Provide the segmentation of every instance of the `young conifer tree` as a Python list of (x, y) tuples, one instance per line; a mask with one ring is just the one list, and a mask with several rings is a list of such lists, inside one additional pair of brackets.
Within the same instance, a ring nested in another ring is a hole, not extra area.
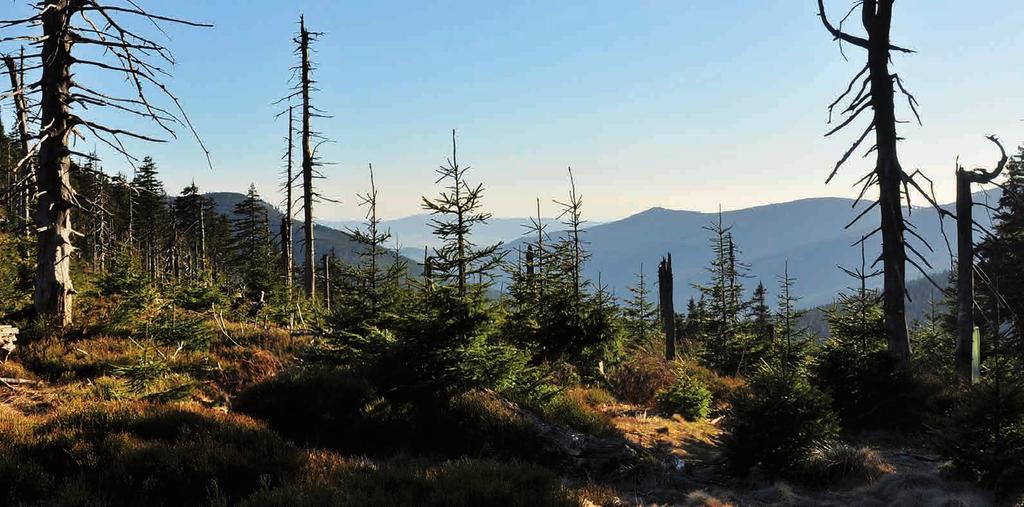
[(490, 281), (503, 256), (500, 251), (501, 243), (478, 247), (471, 238), (475, 228), (488, 222), (492, 214), (483, 211), (482, 201), (484, 188), (482, 184), (470, 185), (464, 177), (471, 166), (459, 166), (457, 155), (456, 132), (452, 129), (452, 154), (447, 163), (436, 170), (438, 177), (435, 183), (444, 183), (438, 198), (430, 199), (422, 197), (422, 208), (432, 215), (430, 226), (434, 234), (443, 244), (434, 250), (431, 266), (433, 276), (444, 283), (455, 287), (459, 296), (466, 297), (473, 279)]

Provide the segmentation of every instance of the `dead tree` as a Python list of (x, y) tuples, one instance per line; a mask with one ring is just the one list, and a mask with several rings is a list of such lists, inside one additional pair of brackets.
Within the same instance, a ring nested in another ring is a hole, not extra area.
[(970, 383), (972, 375), (972, 351), (974, 320), (974, 258), (975, 254), (973, 232), (974, 232), (972, 184), (984, 184), (993, 182), (1001, 173), (1006, 165), (1008, 159), (1004, 148), (995, 136), (986, 137), (999, 148), (1001, 156), (994, 170), (989, 171), (979, 168), (969, 171), (958, 165), (956, 175), (957, 201), (956, 206), (957, 242), (957, 338), (955, 356), (955, 369), (962, 382)]
[[(26, 97), (27, 91), (24, 87), (24, 66), (25, 54), (22, 46), (17, 64), (14, 57), (4, 54), (3, 59), (10, 79), (11, 87), (9, 93), (13, 96), (18, 132), (19, 145), (21, 149), (22, 156), (29, 154), (29, 109)], [(31, 197), (34, 192), (31, 185), (32, 171), (26, 159), (25, 168), (22, 172), (15, 166), (10, 167), (13, 185), (8, 191), (12, 193), (11, 198), (16, 194), (20, 195), (19, 201), (25, 234), (30, 236), (31, 232), (30, 223)]]
[[(293, 176), (295, 180), (302, 177), (303, 251), (303, 287), (307, 297), (316, 297), (316, 264), (314, 231), (315, 231), (313, 204), (327, 199), (315, 191), (314, 180), (324, 178), (317, 168), (322, 165), (317, 156), (317, 148), (328, 140), (312, 128), (312, 118), (330, 118), (323, 111), (312, 105), (311, 94), (317, 90), (312, 74), (315, 68), (311, 58), (312, 45), (323, 33), (307, 31), (304, 21), (304, 16), (300, 16), (299, 31), (298, 35), (292, 39), (299, 64), (292, 68), (294, 85), (290, 94), (274, 103), (286, 102), (298, 98), (301, 102), (301, 174)], [(291, 117), (291, 107), (289, 107), (289, 117)]]
[(670, 361), (675, 359), (676, 355), (676, 333), (675, 316), (673, 296), (673, 280), (671, 254), (669, 254), (660, 262), (658, 270), (659, 294), (659, 305), (663, 330), (665, 337), (665, 350), (666, 360)]
[[(22, 163), (37, 155), (36, 178), (38, 195), (35, 223), (37, 234), (37, 267), (34, 300), (36, 312), (62, 325), (71, 324), (74, 290), (71, 279), (72, 237), (71, 212), (79, 205), (70, 178), (71, 155), (85, 155), (71, 149), (70, 136), (84, 137), (84, 131), (134, 162), (123, 143), (124, 138), (160, 142), (157, 138), (89, 120), (78, 115), (77, 109), (110, 108), (151, 120), (167, 134), (174, 136), (173, 124), (184, 125), (199, 139), (176, 97), (161, 83), (160, 78), (165, 73), (153, 60), (174, 61), (167, 48), (125, 27), (124, 18), (138, 17), (152, 23), (168, 22), (194, 26), (210, 26), (148, 13), (131, 2), (129, 7), (105, 5), (97, 0), (43, 0), (36, 4), (34, 14), (26, 18), (0, 21), (0, 29), (16, 28), (41, 30), (41, 34), (8, 38), (30, 41), (40, 52), (26, 57), (39, 58), (40, 78), (32, 83), (25, 83), (10, 93), (17, 95), (38, 94), (40, 127), (35, 135), (37, 142), (28, 150)], [(119, 97), (96, 90), (78, 81), (74, 65), (110, 72), (124, 78), (131, 90), (130, 97)], [(168, 111), (150, 101), (147, 91), (155, 87), (174, 104), (175, 111)], [(93, 48), (83, 53), (96, 57), (73, 56), (75, 45)]]
[[(850, 125), (866, 111), (872, 110), (871, 120), (856, 140), (836, 164), (826, 181), (831, 181), (840, 168), (873, 132), (875, 143), (864, 155), (876, 154), (875, 167), (856, 184), (862, 186), (855, 206), (871, 188), (877, 187), (878, 198), (845, 227), (851, 226), (876, 207), (880, 210), (880, 226), (866, 236), (870, 237), (881, 233), (882, 251), (875, 263), (882, 262), (884, 279), (882, 296), (889, 353), (903, 364), (909, 359), (910, 347), (905, 311), (906, 294), (905, 267), (908, 262), (928, 277), (922, 265), (932, 268), (929, 263), (912, 244), (905, 241), (905, 233), (909, 233), (922, 242), (926, 248), (931, 248), (905, 221), (901, 206), (905, 195), (910, 210), (910, 186), (923, 197), (943, 216), (951, 215), (938, 207), (933, 195), (923, 189), (914, 178), (918, 175), (927, 180), (919, 171), (909, 174), (902, 169), (897, 155), (897, 144), (901, 139), (896, 132), (895, 99), (896, 87), (905, 96), (912, 112), (920, 124), (916, 99), (906, 90), (899, 75), (888, 70), (892, 52), (909, 53), (914, 51), (891, 44), (890, 35), (894, 0), (859, 0), (836, 28), (825, 13), (824, 0), (818, 0), (819, 16), (826, 29), (839, 42), (841, 51), (844, 43), (867, 50), (867, 62), (850, 82), (846, 89), (829, 107), (829, 123), (835, 108), (846, 98), (853, 97), (841, 112), (842, 121), (824, 135), (830, 136)], [(842, 23), (859, 8), (866, 39), (843, 31)], [(907, 249), (913, 256), (908, 258)]]
[(287, 148), (285, 156), (286, 160), (286, 171), (283, 185), (285, 192), (285, 212), (282, 216), (280, 230), (280, 237), (282, 253), (282, 264), (286, 286), (289, 296), (291, 296), (294, 278), (294, 254), (292, 230), (292, 219), (294, 215), (293, 207), (294, 203), (293, 191), (294, 187), (293, 162), (293, 141), (294, 137), (293, 126), (293, 114), (294, 106), (288, 106), (288, 125)]
[(329, 313), (331, 312), (332, 296), (331, 272), (330, 267), (333, 256), (333, 251), (329, 254), (325, 254), (322, 258), (323, 266), (324, 298), (325, 310)]

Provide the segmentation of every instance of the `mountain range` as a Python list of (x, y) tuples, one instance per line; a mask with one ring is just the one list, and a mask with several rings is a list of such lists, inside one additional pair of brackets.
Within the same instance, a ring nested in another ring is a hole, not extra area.
[[(585, 275), (592, 280), (598, 279), (621, 298), (628, 297), (628, 288), (636, 283), (638, 273), (642, 269), (652, 288), (656, 285), (657, 266), (662, 257), (671, 254), (673, 258), (675, 296), (678, 309), (698, 293), (695, 285), (709, 281), (708, 266), (712, 257), (711, 234), (706, 227), (719, 220), (730, 229), (736, 243), (739, 260), (749, 266), (745, 281), (748, 294), (759, 281), (773, 294), (779, 278), (788, 268), (789, 276), (796, 279), (795, 291), (802, 297), (800, 305), (808, 308), (831, 302), (839, 291), (855, 282), (838, 267), (861, 268), (861, 249), (853, 244), (877, 227), (879, 213), (874, 208), (852, 226), (846, 227), (866, 204), (862, 202), (855, 210), (851, 199), (826, 197), (805, 199), (717, 213), (676, 210), (655, 207), (622, 219), (588, 226), (583, 236), (592, 257), (585, 267)], [(950, 269), (951, 259), (937, 213), (930, 207), (903, 209), (914, 234), (907, 234), (908, 240), (925, 259), (915, 259), (926, 273), (941, 273)], [(436, 246), (436, 241), (430, 234), (429, 215), (415, 215), (399, 219), (384, 221), (383, 226), (391, 230), (402, 254), (411, 259), (422, 260), (424, 247)], [(319, 223), (316, 228), (318, 256), (332, 248), (341, 259), (352, 262), (358, 257), (358, 246), (342, 228), (359, 226), (357, 221)], [(477, 244), (489, 244), (502, 240), (512, 252), (522, 247), (529, 218), (495, 218), (473, 235)], [(220, 212), (230, 213), (231, 207), (243, 198), (242, 194), (210, 193)], [(865, 241), (866, 262), (869, 266), (880, 251), (880, 241), (877, 235)], [(951, 219), (945, 219), (945, 228), (950, 247), (955, 250), (955, 226)], [(998, 200), (998, 189), (976, 196), (978, 202)], [(277, 209), (267, 203), (272, 223), (278, 223), (281, 215)], [(922, 277), (913, 266), (908, 265), (908, 280)], [(953, 212), (954, 204), (946, 204), (943, 208)], [(554, 222), (549, 228), (558, 231), (560, 226)], [(934, 277), (941, 284), (945, 275)], [(552, 232), (554, 239), (564, 232)]]

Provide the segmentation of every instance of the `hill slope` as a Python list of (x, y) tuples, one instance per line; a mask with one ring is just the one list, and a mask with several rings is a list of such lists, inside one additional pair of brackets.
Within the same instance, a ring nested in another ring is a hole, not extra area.
[[(354, 241), (349, 233), (327, 226), (316, 224), (314, 228), (316, 258), (334, 250), (336, 256), (343, 262), (354, 263), (359, 262), (359, 253), (362, 247)], [(213, 201), (216, 211), (231, 218), (234, 206), (245, 198), (244, 194), (229, 192), (206, 193), (205, 196)], [(292, 226), (294, 247), (296, 252), (296, 262), (301, 265), (304, 261), (300, 254), (303, 240), (300, 221), (295, 221)], [(268, 216), (275, 238), (283, 214), (275, 207), (265, 201), (261, 201), (268, 212)], [(418, 273), (420, 269), (418, 262), (405, 258), (411, 269)]]
[[(723, 225), (731, 227), (742, 261), (750, 265), (749, 277), (745, 283), (748, 293), (760, 280), (773, 294), (779, 276), (788, 264), (790, 276), (796, 277), (796, 292), (803, 297), (801, 305), (807, 307), (828, 303), (852, 280), (836, 266), (861, 267), (861, 248), (851, 246), (878, 225), (878, 212), (874, 209), (849, 229), (843, 229), (860, 211), (852, 209), (853, 200), (841, 198), (812, 198), (739, 210), (722, 212)], [(598, 276), (620, 297), (627, 295), (627, 288), (634, 283), (641, 266), (650, 280), (656, 277), (658, 261), (667, 253), (672, 253), (675, 276), (675, 295), (677, 308), (697, 293), (692, 284), (703, 283), (709, 278), (705, 269), (711, 260), (710, 233), (704, 227), (718, 220), (718, 214), (653, 208), (621, 220), (590, 227), (584, 237), (593, 256), (585, 270), (587, 276), (596, 280)], [(930, 209), (914, 208), (908, 218), (915, 232), (932, 246), (930, 251), (908, 233), (909, 238), (931, 266), (918, 262), (927, 272), (935, 273), (950, 269), (950, 258), (937, 213)], [(871, 263), (880, 250), (879, 237), (875, 236), (866, 242), (867, 264)], [(947, 219), (944, 226), (952, 246), (955, 250), (955, 225)], [(908, 279), (920, 278), (920, 274), (908, 264)], [(508, 244), (513, 250), (520, 246), (522, 239)], [(994, 192), (987, 195), (990, 201), (999, 197)], [(949, 204), (942, 207), (952, 211), (955, 205)]]

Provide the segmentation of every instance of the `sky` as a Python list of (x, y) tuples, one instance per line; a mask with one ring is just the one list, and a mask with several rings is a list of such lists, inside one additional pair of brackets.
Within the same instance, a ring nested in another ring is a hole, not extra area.
[[(153, 12), (214, 24), (213, 29), (165, 26), (166, 36), (137, 21), (132, 25), (163, 40), (177, 58), (166, 85), (178, 96), (212, 154), (212, 169), (186, 130), (166, 144), (130, 143), (132, 153), (153, 155), (171, 194), (194, 180), (204, 191), (244, 191), (252, 182), (268, 201), (279, 203), (278, 183), (287, 125), (274, 101), (288, 94), (298, 17), (304, 13), (310, 30), (324, 32), (316, 45), (318, 91), (313, 103), (333, 116), (314, 123), (332, 142), (321, 147), (325, 176), (320, 191), (341, 204), (321, 203), (315, 214), (323, 220), (361, 217), (356, 196), (369, 188), (367, 165), (372, 162), (380, 195), (379, 214), (389, 219), (421, 212), (420, 199), (437, 193), (434, 171), (450, 155), (450, 129), (458, 129), (460, 163), (473, 166), (468, 179), (486, 184), (485, 207), (496, 216), (526, 216), (534, 213), (536, 197), (542, 200), (545, 215), (556, 213), (552, 199), (563, 199), (568, 191), (567, 167), (571, 166), (588, 216), (596, 220), (618, 219), (654, 206), (704, 211), (732, 209), (818, 196), (856, 196), (852, 184), (871, 168), (870, 160), (856, 159), (827, 187), (823, 180), (863, 127), (825, 138), (828, 105), (864, 63), (863, 51), (846, 46), (847, 61), (821, 25), (814, 0), (650, 0), (612, 1), (586, 0), (481, 2), (465, 0), (384, 1), (146, 0), (141, 3)], [(966, 3), (957, 0), (900, 0), (896, 5), (892, 39), (918, 53), (894, 56), (893, 67), (919, 101), (923, 125), (901, 124), (901, 160), (906, 170), (920, 169), (934, 180), (940, 201), (953, 201), (954, 158), (970, 166), (992, 166), (998, 155), (983, 136), (996, 133), (1011, 151), (1024, 141), (1024, 1), (996, 0)], [(81, 147), (98, 150), (108, 172), (132, 172), (126, 160), (86, 139)], [(82, 70), (80, 78), (106, 90), (124, 90), (118, 78)], [(0, 0), (1, 19), (29, 12), (25, 1)], [(142, 124), (112, 113), (92, 110), (85, 113), (114, 124), (142, 128)], [(838, 20), (850, 6), (849, 0), (828, 0), (831, 17)], [(900, 101), (897, 116), (911, 121), (910, 111)], [(10, 104), (3, 104), (4, 120), (10, 126)]]

